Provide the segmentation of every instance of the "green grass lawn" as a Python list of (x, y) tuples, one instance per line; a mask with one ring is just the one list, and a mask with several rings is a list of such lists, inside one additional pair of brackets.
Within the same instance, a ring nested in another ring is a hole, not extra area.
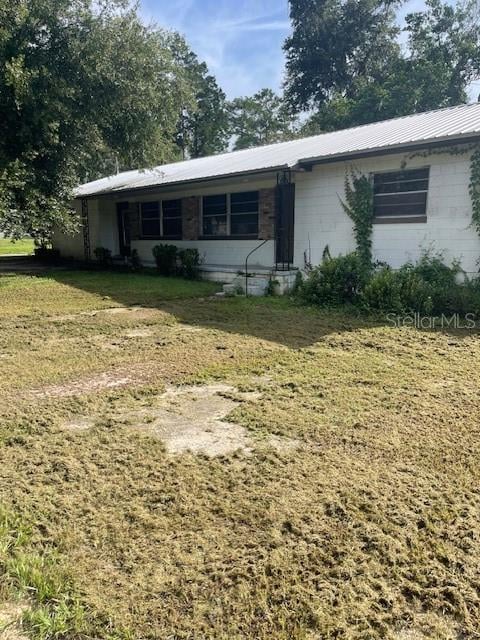
[(29, 239), (24, 239), (13, 242), (10, 239), (0, 238), (0, 256), (4, 255), (19, 254), (24, 254), (28, 255), (33, 254), (34, 249), (34, 245), (33, 240)]
[[(180, 639), (251, 640), (377, 639), (412, 640), (474, 638), (480, 626), (480, 490), (479, 335), (473, 332), (421, 332), (411, 328), (397, 329), (365, 317), (299, 307), (287, 299), (213, 299), (211, 285), (143, 275), (53, 271), (42, 277), (0, 276), (0, 637), (3, 619), (13, 638), (84, 640)], [(218, 455), (212, 449), (188, 451), (213, 435), (228, 448)], [(191, 436), (178, 443), (169, 424)], [(196, 385), (197, 395), (188, 401), (183, 385)]]

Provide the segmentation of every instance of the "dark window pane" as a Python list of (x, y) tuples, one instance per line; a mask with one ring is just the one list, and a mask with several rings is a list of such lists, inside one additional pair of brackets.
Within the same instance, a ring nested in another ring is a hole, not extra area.
[(428, 190), (428, 180), (411, 180), (409, 181), (401, 181), (393, 183), (384, 183), (376, 185), (375, 184), (374, 191), (375, 194), (389, 193), (395, 193), (413, 191), (424, 191)]
[(173, 237), (171, 236), (182, 237), (182, 218), (164, 218), (163, 223), (163, 235), (166, 237)]
[(258, 191), (252, 192), (246, 192), (231, 194), (231, 214), (240, 213), (253, 213), (258, 211)]
[(426, 210), (429, 172), (429, 168), (423, 168), (394, 172), (374, 174), (374, 213), (375, 217), (426, 216)]
[(257, 212), (252, 214), (232, 215), (231, 218), (231, 235), (258, 235), (258, 216)]
[(385, 205), (394, 206), (404, 204), (412, 204), (414, 203), (426, 205), (427, 196), (427, 192), (420, 192), (416, 193), (410, 193), (381, 195), (375, 196), (374, 201), (376, 205)]
[(163, 211), (163, 215), (164, 219), (169, 218), (181, 217), (181, 202), (180, 198), (175, 200), (166, 200), (162, 202)]
[(399, 182), (407, 180), (428, 180), (429, 176), (429, 168), (414, 169), (411, 169), (400, 171), (380, 173), (375, 174), (374, 179), (374, 185), (395, 182)]
[(141, 204), (141, 213), (142, 217), (151, 218), (155, 217), (159, 217), (159, 202), (145, 202)]
[(142, 236), (151, 237), (160, 237), (160, 217), (159, 202), (146, 202), (140, 204), (141, 218), (141, 230)]
[[(416, 194), (418, 199), (409, 201), (409, 200), (400, 198), (399, 196), (389, 196), (386, 198), (376, 200), (374, 206), (374, 216), (389, 216), (412, 215), (420, 215), (424, 216), (426, 213), (426, 194)], [(394, 202), (388, 201), (388, 198), (393, 198), (399, 200), (398, 202)]]
[(251, 192), (231, 193), (231, 201), (232, 205), (247, 202), (258, 202), (258, 191), (249, 191)]
[(147, 237), (160, 237), (160, 223), (159, 219), (142, 219), (141, 228), (142, 232), (142, 236)]
[(208, 236), (227, 235), (227, 215), (219, 215), (217, 216), (208, 216), (203, 218), (203, 235)]
[(203, 199), (203, 215), (219, 215), (226, 214), (227, 210), (227, 197), (224, 193), (220, 195), (206, 196)]

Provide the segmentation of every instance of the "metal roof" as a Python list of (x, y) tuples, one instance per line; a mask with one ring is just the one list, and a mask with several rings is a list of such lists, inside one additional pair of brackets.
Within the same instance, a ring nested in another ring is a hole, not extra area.
[(376, 152), (386, 152), (418, 145), (466, 140), (480, 136), (480, 103), (475, 103), (416, 114), (296, 140), (163, 165), (150, 169), (129, 171), (84, 184), (76, 189), (76, 198), (140, 189), (173, 185), (257, 172), (259, 173), (297, 167), (314, 162), (328, 162), (356, 155), (361, 156)]

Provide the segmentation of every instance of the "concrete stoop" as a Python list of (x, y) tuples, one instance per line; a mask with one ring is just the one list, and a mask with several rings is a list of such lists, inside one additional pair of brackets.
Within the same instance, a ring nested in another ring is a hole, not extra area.
[(202, 278), (213, 281), (223, 283), (223, 290), (221, 294), (227, 296), (238, 295), (244, 295), (247, 287), (247, 295), (256, 296), (265, 296), (270, 280), (274, 280), (274, 294), (281, 295), (287, 293), (291, 290), (295, 281), (297, 270), (293, 269), (288, 271), (279, 271), (266, 267), (253, 267), (249, 270), (247, 278), (241, 267), (237, 267), (218, 265), (202, 265), (201, 270)]

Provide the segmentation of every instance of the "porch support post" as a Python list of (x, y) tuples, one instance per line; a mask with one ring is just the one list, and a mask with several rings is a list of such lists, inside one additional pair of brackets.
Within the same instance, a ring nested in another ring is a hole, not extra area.
[(291, 180), (291, 171), (285, 171), (277, 175), (277, 201), (275, 227), (275, 252), (276, 270), (289, 270), (294, 258), (294, 217), (295, 195), (295, 185)]
[(84, 252), (84, 257), (85, 261), (90, 261), (91, 257), (90, 235), (89, 220), (88, 201), (85, 197), (81, 201), (81, 219), (83, 236)]

